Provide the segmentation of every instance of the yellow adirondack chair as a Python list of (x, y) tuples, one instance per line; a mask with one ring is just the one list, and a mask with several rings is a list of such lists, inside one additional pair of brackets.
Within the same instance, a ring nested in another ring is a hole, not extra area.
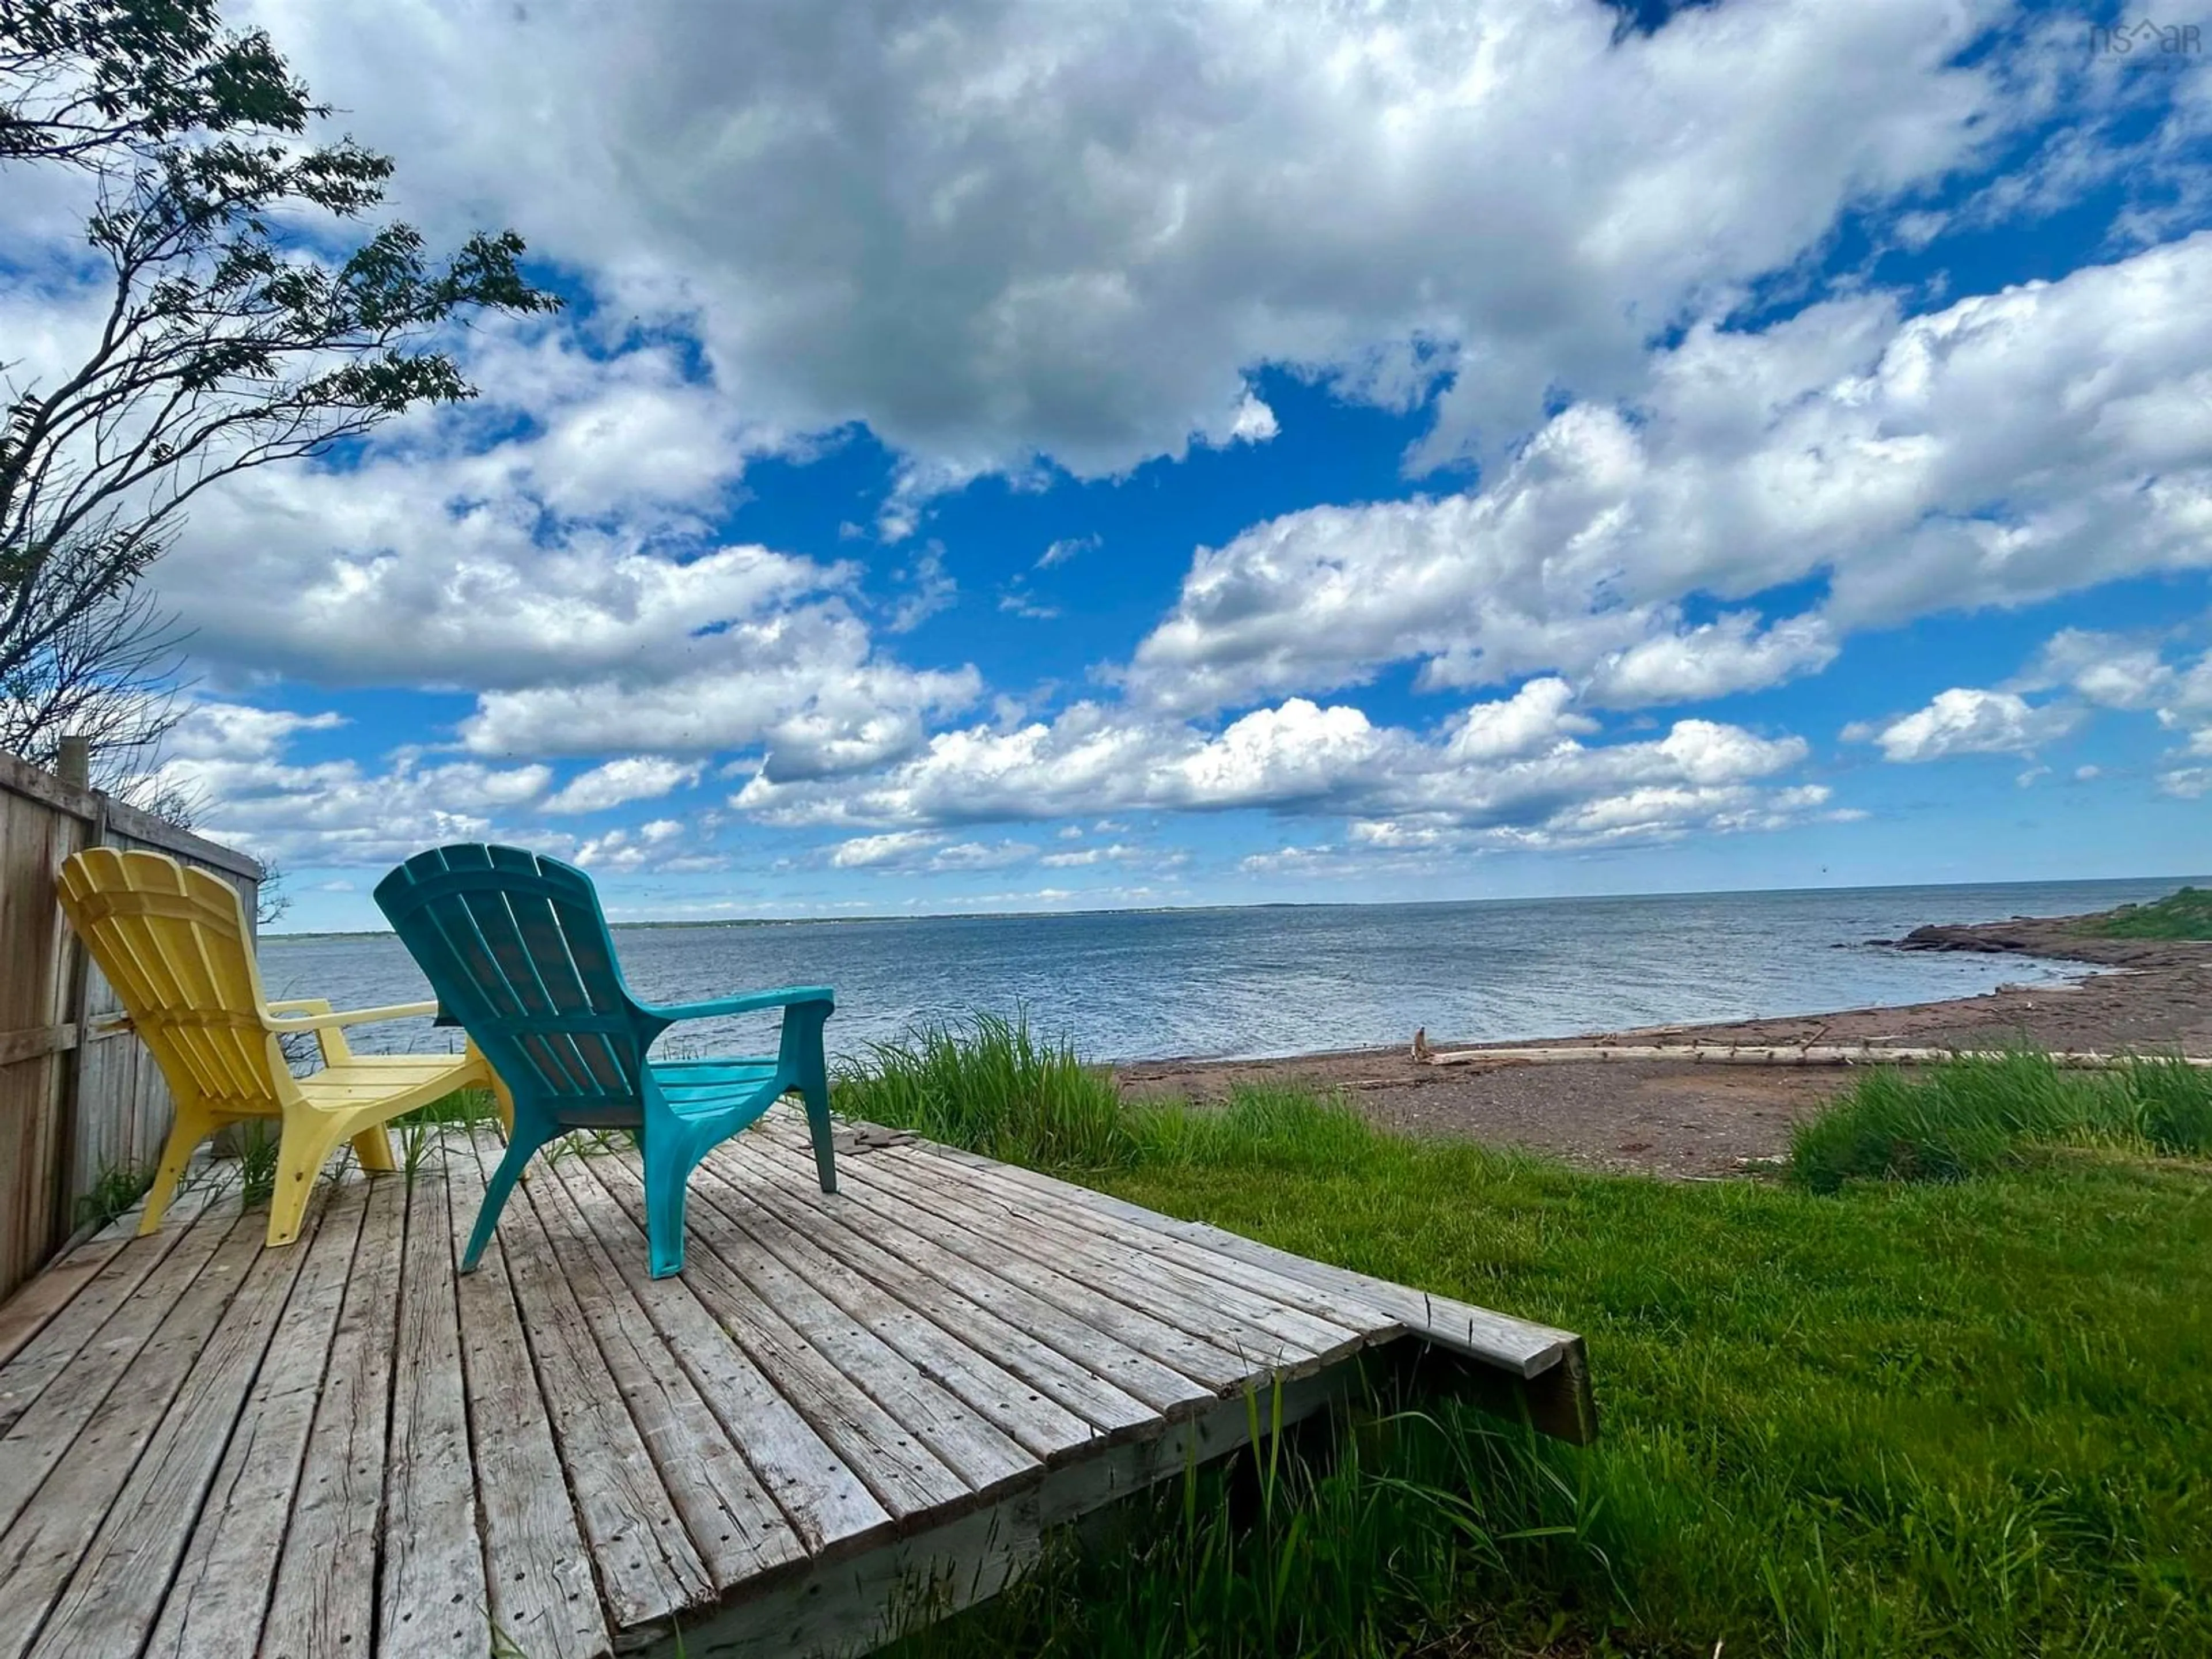
[[(337, 1012), (322, 998), (266, 1001), (237, 890), (209, 872), (153, 852), (96, 848), (71, 856), (60, 869), (60, 904), (121, 1000), (131, 1025), (159, 1062), (175, 1103), (176, 1116), (144, 1208), (141, 1235), (156, 1229), (196, 1146), (228, 1124), (257, 1118), (279, 1121), (278, 1165), (266, 1240), (271, 1247), (294, 1242), (320, 1169), (342, 1141), (350, 1140), (365, 1170), (395, 1170), (385, 1123), (461, 1087), (489, 1087), (512, 1128), (507, 1092), (472, 1042), (458, 1056), (355, 1056), (343, 1033), (343, 1026), (436, 1012), (434, 1001)], [(284, 1033), (314, 1031), (324, 1066), (310, 1075), (295, 1079), (278, 1042)]]

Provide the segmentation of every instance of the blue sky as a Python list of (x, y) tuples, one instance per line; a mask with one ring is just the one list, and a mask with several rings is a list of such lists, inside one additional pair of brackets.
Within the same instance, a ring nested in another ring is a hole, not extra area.
[[(480, 401), (398, 422), (345, 462), (250, 475), (203, 506), (155, 581), (192, 633), (191, 707), (164, 765), (205, 800), (203, 829), (283, 865), (296, 929), (376, 926), (368, 890), (398, 857), (441, 840), (505, 838), (586, 863), (619, 918), (732, 916), (1509, 895), (2181, 873), (2212, 866), (2212, 73), (2201, 46), (2212, 9), (1725, 0), (1628, 26), (1597, 0), (1487, 0), (1457, 9), (926, 3), (823, 8), (266, 3), (231, 14), (267, 29), (346, 129), (398, 159), (398, 210), (438, 237), (512, 224), (570, 308), (555, 321), (481, 326), (459, 341)], [(64, 362), (92, 295), (0, 276), (0, 327)], [(18, 205), (17, 235), (66, 241), (70, 203)]]

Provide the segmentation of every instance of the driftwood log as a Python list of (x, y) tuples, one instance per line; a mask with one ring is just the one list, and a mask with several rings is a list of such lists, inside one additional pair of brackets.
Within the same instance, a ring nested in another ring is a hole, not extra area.
[[(2008, 1051), (1859, 1044), (1702, 1044), (1649, 1045), (1607, 1044), (1471, 1048), (1442, 1051), (1429, 1049), (1422, 1033), (1417, 1033), (1414, 1059), (1436, 1066), (1489, 1062), (1550, 1063), (1605, 1061), (1681, 1061), (1692, 1063), (1805, 1066), (1935, 1064), (1959, 1059), (1993, 1060), (2006, 1057)], [(2039, 1055), (2057, 1066), (2072, 1069), (2104, 1069), (2124, 1066), (2147, 1059), (2177, 1059), (2191, 1066), (2212, 1069), (2212, 1057), (2109, 1054), (2091, 1051), (2058, 1051)]]

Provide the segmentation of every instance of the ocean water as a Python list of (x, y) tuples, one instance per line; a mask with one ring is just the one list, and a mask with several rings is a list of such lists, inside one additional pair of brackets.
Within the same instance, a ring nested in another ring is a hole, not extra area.
[[(620, 928), (615, 936), (628, 981), (646, 1000), (672, 1001), (789, 983), (829, 983), (838, 994), (830, 1045), (848, 1056), (927, 1019), (1017, 1011), (1098, 1060), (1182, 1056), (1258, 1057), (1408, 1042), (1419, 1026), (1437, 1043), (1556, 1036), (1649, 1024), (1715, 1021), (1916, 1002), (2079, 976), (2081, 966), (2017, 957), (1894, 951), (1866, 945), (1923, 924), (2074, 914), (2160, 896), (2179, 883), (2172, 878), (1361, 906), (1304, 906)], [(261, 945), (270, 996), (325, 995), (344, 1008), (425, 1000), (428, 984), (392, 935), (270, 936)], [(670, 1034), (688, 1053), (760, 1047), (767, 1025), (755, 1020), (697, 1022)], [(416, 1019), (356, 1030), (364, 1052), (449, 1048), (453, 1035)]]

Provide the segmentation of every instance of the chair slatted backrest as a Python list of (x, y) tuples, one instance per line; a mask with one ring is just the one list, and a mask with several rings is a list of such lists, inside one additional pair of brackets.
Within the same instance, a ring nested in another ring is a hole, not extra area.
[(211, 1106), (254, 1113), (274, 1113), (282, 1109), (261, 983), (239, 894), (213, 874), (156, 853), (96, 847), (70, 857), (60, 871), (59, 896), (64, 913), (122, 1002), (135, 1028), (159, 1062), (174, 1095), (195, 1097)]
[(374, 896), (432, 983), (441, 1006), (441, 1019), (463, 1025), (510, 1087), (565, 1124), (633, 1124), (641, 1119), (643, 1057), (659, 1025), (639, 1013), (619, 975), (610, 933), (591, 881), (582, 872), (557, 860), (505, 845), (460, 844), (435, 848), (410, 858), (378, 884)]

